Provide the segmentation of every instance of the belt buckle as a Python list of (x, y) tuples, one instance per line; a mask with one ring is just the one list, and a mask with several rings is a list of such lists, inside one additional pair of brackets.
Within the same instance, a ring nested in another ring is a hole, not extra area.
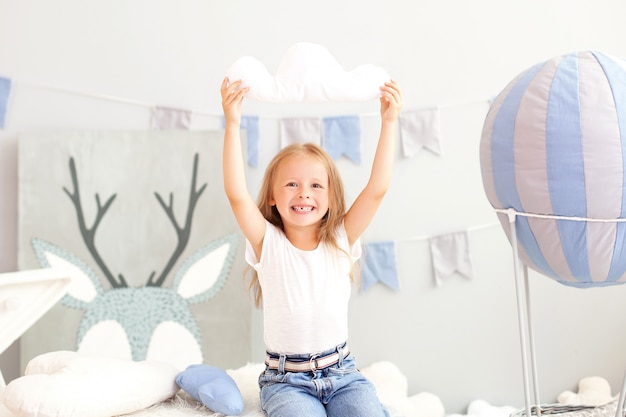
[(318, 367), (318, 360), (319, 354), (315, 354), (311, 356), (309, 360), (309, 365), (311, 372), (313, 372), (317, 371)]

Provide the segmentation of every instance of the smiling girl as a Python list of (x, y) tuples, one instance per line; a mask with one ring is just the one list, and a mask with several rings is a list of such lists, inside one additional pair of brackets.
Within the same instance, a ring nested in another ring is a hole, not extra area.
[(402, 106), (402, 96), (398, 83), (391, 81), (382, 86), (380, 100), (381, 130), (369, 180), (350, 208), (346, 211), (342, 181), (333, 161), (321, 147), (311, 143), (290, 145), (282, 149), (267, 166), (257, 203), (247, 190), (240, 134), (242, 100), (248, 88), (242, 88), (240, 80), (230, 83), (226, 78), (221, 85), (222, 105), (226, 121), (225, 128), (223, 162), (225, 191), (236, 219), (246, 238), (246, 261), (255, 271), (251, 284), (257, 305), (262, 305), (264, 318), (264, 340), (266, 347), (266, 369), (259, 377), (261, 407), (268, 417), (328, 416), (333, 417), (381, 417), (390, 415), (378, 400), (373, 385), (356, 369), (356, 362), (348, 347), (348, 305), (351, 289), (351, 270), (361, 255), (360, 237), (371, 221), (389, 187), (395, 155), (395, 132), (397, 119)]

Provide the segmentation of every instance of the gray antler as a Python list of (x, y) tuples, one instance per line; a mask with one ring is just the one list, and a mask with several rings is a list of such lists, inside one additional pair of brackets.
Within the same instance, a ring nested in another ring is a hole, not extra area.
[(70, 172), (74, 189), (72, 194), (67, 188), (63, 187), (63, 189), (70, 198), (74, 205), (76, 210), (80, 231), (84, 241), (89, 251), (109, 282), (113, 288), (122, 288), (128, 286), (123, 276), (119, 274), (119, 282), (115, 279), (110, 271), (103, 261), (96, 248), (95, 243), (95, 234), (98, 226), (104, 215), (117, 195), (113, 194), (102, 206), (101, 204), (99, 194), (95, 194), (97, 209), (96, 217), (91, 228), (87, 227), (83, 213), (75, 164), (72, 156), (69, 161)]
[(198, 190), (196, 190), (196, 183), (198, 163), (198, 154), (195, 153), (192, 177), (192, 182), (190, 190), (189, 203), (185, 221), (183, 228), (179, 225), (175, 217), (173, 207), (173, 196), (170, 192), (169, 199), (169, 205), (167, 205), (159, 194), (155, 192), (155, 196), (165, 211), (173, 225), (176, 231), (178, 239), (178, 243), (176, 248), (158, 279), (153, 281), (156, 272), (152, 272), (148, 280), (147, 286), (153, 286), (160, 287), (184, 250), (189, 240), (193, 213), (197, 202), (200, 196), (206, 187), (206, 183)]

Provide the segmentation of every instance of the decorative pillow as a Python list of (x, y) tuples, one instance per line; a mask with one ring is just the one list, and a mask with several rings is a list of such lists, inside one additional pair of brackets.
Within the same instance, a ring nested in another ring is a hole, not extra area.
[(175, 382), (178, 369), (172, 365), (166, 363), (149, 361), (136, 362), (129, 360), (90, 355), (66, 351), (58, 351), (44, 354), (32, 359), (26, 368), (25, 375), (12, 381), (6, 386), (2, 399), (6, 407), (17, 416), (24, 417), (108, 417), (132, 412), (145, 408), (174, 396), (179, 389)]
[(251, 88), (245, 95), (251, 99), (272, 102), (315, 102), (338, 101), (360, 101), (379, 98), (381, 86), (391, 78), (382, 68), (369, 64), (358, 66), (351, 71), (345, 71), (325, 47), (310, 43), (298, 43), (289, 48), (283, 57), (276, 73), (273, 77), (262, 62), (253, 57), (245, 56), (235, 61), (227, 71), (228, 78), (232, 81), (242, 80), (242, 86)]
[(206, 407), (214, 411), (227, 415), (239, 415), (244, 409), (244, 401), (236, 383), (225, 371), (217, 367), (200, 364), (189, 366), (176, 377), (176, 384), (181, 388), (198, 401), (202, 402)]

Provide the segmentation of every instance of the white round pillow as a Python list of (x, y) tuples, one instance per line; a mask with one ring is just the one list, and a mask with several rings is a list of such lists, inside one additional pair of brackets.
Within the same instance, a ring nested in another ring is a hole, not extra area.
[(132, 412), (145, 408), (174, 396), (179, 389), (175, 381), (179, 369), (167, 363), (150, 361), (135, 361), (64, 351), (55, 351), (38, 356), (30, 361), (25, 371), (25, 375), (10, 382), (4, 390), (2, 399), (6, 407), (18, 417), (108, 417)]

